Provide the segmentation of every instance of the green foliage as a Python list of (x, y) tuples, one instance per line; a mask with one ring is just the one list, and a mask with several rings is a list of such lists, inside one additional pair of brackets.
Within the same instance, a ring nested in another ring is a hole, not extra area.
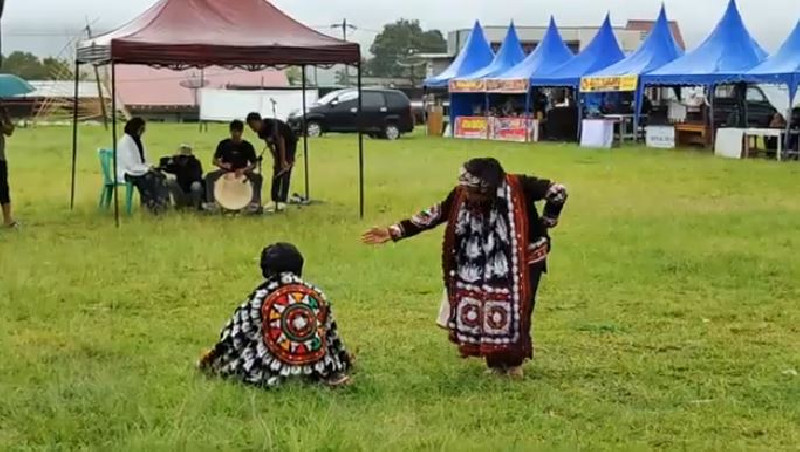
[(73, 71), (68, 62), (56, 58), (48, 57), (40, 59), (35, 55), (29, 52), (15, 51), (2, 59), (2, 68), (3, 72), (14, 74), (26, 80), (65, 80), (72, 79), (74, 75)]
[[(18, 129), (7, 142), (14, 205), (23, 228), (0, 232), (0, 450), (172, 451), (177, 450), (374, 451), (579, 451), (660, 450), (791, 451), (800, 443), (800, 356), (798, 352), (800, 240), (799, 164), (758, 161), (730, 161), (690, 151), (667, 152), (634, 147), (597, 152), (569, 145), (472, 142), (410, 136), (394, 142), (366, 139), (366, 220), (357, 216), (356, 136), (330, 136), (310, 142), (311, 195), (324, 203), (263, 218), (172, 214), (154, 219), (137, 211), (116, 230), (110, 214), (95, 209), (101, 183), (95, 148), (110, 145), (103, 127), (81, 128), (76, 211), (68, 211), (70, 129), (61, 128)], [(571, 196), (554, 236), (553, 252), (535, 311), (536, 360), (526, 366), (526, 380), (517, 383), (485, 374), (480, 360), (462, 360), (434, 323), (441, 294), (441, 230), (378, 249), (358, 244), (360, 232), (374, 225), (385, 225), (442, 199), (455, 183), (461, 161), (478, 156), (497, 156), (508, 170), (555, 178), (569, 186)], [(203, 348), (212, 345), (227, 318), (259, 280), (258, 255), (264, 244), (285, 240), (295, 242), (307, 257), (306, 277), (330, 295), (344, 340), (358, 358), (353, 387), (338, 392), (294, 383), (274, 393), (200, 376), (192, 367)], [(205, 164), (226, 128), (220, 125), (198, 135), (196, 125), (152, 124), (144, 138), (152, 161), (184, 142), (193, 144)], [(304, 160), (299, 160), (292, 191), (302, 191)]]
[(369, 63), (369, 74), (378, 77), (394, 77), (405, 76), (410, 73), (409, 68), (398, 65), (411, 56), (410, 51), (418, 53), (425, 52), (446, 52), (447, 44), (440, 30), (433, 30), (423, 31), (418, 20), (399, 19), (397, 22), (385, 25), (383, 31), (376, 36), (370, 50), (373, 56)]

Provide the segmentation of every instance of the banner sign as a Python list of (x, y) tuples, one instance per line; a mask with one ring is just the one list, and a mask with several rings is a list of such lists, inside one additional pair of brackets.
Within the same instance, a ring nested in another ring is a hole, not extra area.
[(526, 79), (488, 79), (486, 82), (486, 91), (493, 93), (528, 93), (530, 86), (530, 81)]
[(672, 126), (646, 126), (646, 146), (654, 148), (675, 148), (675, 128)]
[(486, 83), (485, 79), (466, 80), (458, 79), (454, 79), (449, 82), (449, 92), (468, 93), (485, 92)]
[(454, 138), (472, 139), (488, 139), (488, 120), (484, 117), (456, 117), (455, 123)]
[(580, 91), (583, 92), (625, 92), (636, 91), (638, 84), (638, 75), (627, 75), (623, 76), (605, 77), (599, 77), (581, 78)]
[(528, 126), (529, 120), (522, 118), (492, 118), (490, 138), (494, 140), (507, 141), (524, 142), (528, 140)]

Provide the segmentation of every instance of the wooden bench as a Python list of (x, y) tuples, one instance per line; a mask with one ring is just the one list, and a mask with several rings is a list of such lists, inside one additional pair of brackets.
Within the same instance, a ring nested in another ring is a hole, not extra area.
[(696, 123), (681, 123), (675, 125), (676, 144), (680, 147), (695, 145), (699, 145), (703, 147), (710, 147), (710, 138), (711, 134), (707, 125)]

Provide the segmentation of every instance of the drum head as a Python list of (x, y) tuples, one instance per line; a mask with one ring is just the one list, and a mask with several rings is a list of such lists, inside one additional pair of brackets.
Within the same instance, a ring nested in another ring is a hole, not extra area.
[(253, 194), (252, 186), (249, 181), (245, 176), (238, 177), (233, 173), (227, 173), (216, 182), (214, 188), (214, 195), (216, 200), (222, 208), (229, 210), (241, 210), (248, 206), (252, 198)]

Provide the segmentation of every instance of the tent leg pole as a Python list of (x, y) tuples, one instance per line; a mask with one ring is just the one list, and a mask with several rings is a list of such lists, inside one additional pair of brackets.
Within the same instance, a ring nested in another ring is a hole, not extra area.
[(118, 229), (120, 225), (119, 211), (118, 176), (117, 164), (118, 166), (117, 129), (117, 122), (116, 117), (117, 113), (116, 98), (116, 87), (115, 64), (112, 60), (111, 65), (111, 85), (112, 107), (111, 118), (113, 153), (113, 164), (112, 169), (114, 186), (113, 190), (114, 204), (114, 211), (115, 225)]
[(303, 134), (304, 170), (305, 179), (304, 182), (304, 197), (306, 202), (310, 202), (310, 195), (309, 158), (309, 146), (306, 121), (307, 115), (307, 104), (306, 91), (307, 87), (306, 76), (306, 65), (301, 65), (302, 89), (302, 126), (303, 130), (300, 132)]
[(712, 150), (714, 149), (716, 140), (715, 133), (715, 114), (714, 107), (715, 89), (715, 85), (709, 85), (708, 88), (709, 92), (707, 97), (709, 101), (709, 113), (710, 135), (710, 141)]
[(362, 70), (360, 61), (360, 57), (357, 67), (357, 78), (358, 100), (357, 126), (358, 130), (359, 163), (359, 216), (363, 219), (365, 211), (364, 174), (364, 146), (362, 125), (362, 108), (363, 104), (362, 87)]
[(71, 180), (70, 203), (70, 210), (74, 209), (74, 205), (76, 186), (76, 166), (77, 162), (78, 122), (79, 92), (79, 77), (80, 63), (76, 58), (75, 64), (73, 108), (72, 123), (72, 155)]

